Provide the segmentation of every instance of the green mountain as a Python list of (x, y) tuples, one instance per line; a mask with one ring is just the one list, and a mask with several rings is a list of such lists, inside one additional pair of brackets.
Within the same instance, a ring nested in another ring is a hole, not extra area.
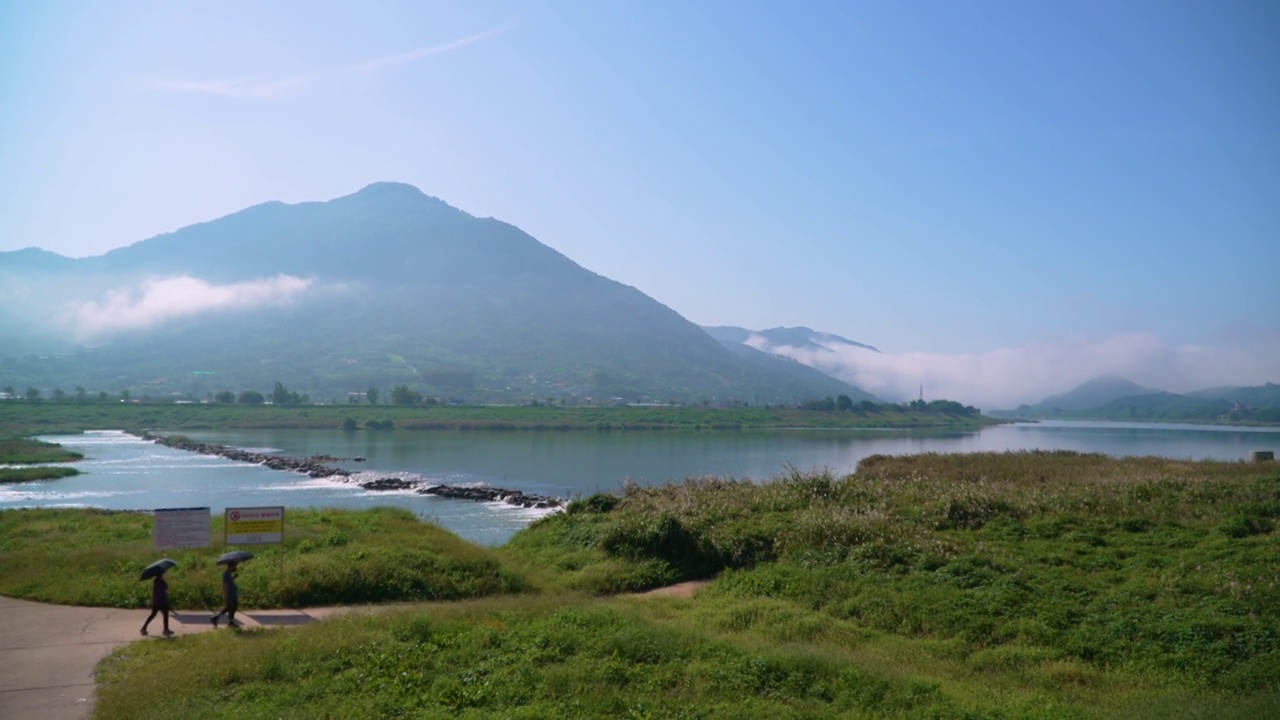
[(1272, 383), (1254, 387), (1222, 387), (1181, 394), (1148, 389), (1120, 377), (1108, 376), (1093, 379), (1065, 394), (1047, 397), (1036, 405), (1023, 405), (1015, 411), (995, 411), (992, 416), (1014, 416), (1026, 418), (1051, 418), (1129, 421), (1241, 422), (1280, 422), (1280, 386)]
[(1146, 388), (1119, 376), (1109, 375), (1094, 378), (1065, 393), (1045, 397), (1035, 406), (1031, 406), (1033, 410), (1041, 414), (1055, 414), (1099, 407), (1119, 398), (1160, 393), (1158, 389)]
[(1245, 387), (1215, 387), (1186, 394), (1191, 397), (1207, 400), (1222, 400), (1232, 404), (1238, 404), (1251, 407), (1280, 407), (1280, 384), (1268, 383), (1261, 386)]
[(278, 381), (317, 400), (340, 399), (371, 386), (406, 384), (420, 392), (472, 400), (513, 401), (530, 398), (782, 402), (837, 395), (866, 396), (855, 387), (783, 359), (733, 352), (695, 325), (638, 290), (590, 272), (512, 225), (490, 218), (476, 218), (406, 184), (379, 183), (333, 201), (296, 204), (267, 203), (80, 261), (32, 250), (0, 254), (0, 386), (99, 390), (202, 397), (219, 390), (268, 389)]

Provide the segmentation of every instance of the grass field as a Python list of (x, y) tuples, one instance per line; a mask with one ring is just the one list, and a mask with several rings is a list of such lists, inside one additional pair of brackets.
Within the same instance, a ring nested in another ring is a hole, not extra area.
[[(521, 591), (525, 583), (485, 551), (400, 509), (385, 508), (362, 512), (288, 510), (285, 544), (253, 546), (256, 557), (240, 569), (241, 605), (247, 609), (431, 600), (450, 600)], [(152, 548), (153, 518), (146, 513), (56, 509), (25, 509), (0, 512), (0, 594), (54, 603), (117, 607), (145, 607), (149, 601), (150, 584), (137, 580), (142, 568), (163, 554), (179, 562), (168, 574), (171, 605), (176, 609), (205, 609), (221, 607), (221, 569), (214, 562), (222, 552), (222, 518), (214, 516), (211, 525), (212, 548), (157, 551)]]
[[(705, 480), (578, 500), (567, 512), (540, 520), (497, 551), (451, 545), (450, 558), (470, 552), (486, 589), (459, 600), (342, 617), (309, 627), (185, 637), (176, 642), (137, 643), (117, 651), (100, 673), (99, 717), (578, 717), (1247, 718), (1280, 715), (1280, 465), (1128, 459), (1057, 452), (867, 458), (852, 476), (799, 474), (760, 484)], [(82, 512), (43, 519), (29, 531), (50, 539), (94, 537), (101, 554), (142, 540), (141, 518)], [(440, 532), (393, 513), (376, 532), (349, 532), (330, 566), (337, 573), (355, 553), (403, 546), (419, 534)], [(716, 580), (690, 599), (642, 599), (627, 593), (691, 577)], [(140, 603), (146, 586), (132, 578), (149, 557), (144, 543), (118, 555), (128, 603)], [(180, 557), (189, 576), (173, 574), (173, 590), (210, 583), (191, 598), (202, 603), (215, 589), (215, 569)], [(264, 556), (247, 564), (241, 587), (272, 587), (273, 559)], [(93, 562), (68, 552), (65, 588), (89, 585)], [(0, 559), (14, 552), (6, 514)], [(0, 566), (5, 594), (15, 594), (11, 566)], [(373, 523), (354, 513), (330, 515), (330, 522)], [(319, 520), (312, 518), (309, 542), (320, 545)], [(403, 599), (374, 588), (365, 599)], [(326, 586), (330, 577), (316, 572), (306, 582)], [(296, 595), (334, 601), (316, 588)]]

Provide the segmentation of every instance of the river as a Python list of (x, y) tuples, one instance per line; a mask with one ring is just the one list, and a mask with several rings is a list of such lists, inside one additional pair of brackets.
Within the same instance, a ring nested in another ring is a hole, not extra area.
[[(628, 478), (640, 484), (664, 483), (702, 474), (764, 480), (789, 471), (827, 469), (841, 474), (850, 472), (867, 455), (1061, 449), (1121, 456), (1151, 455), (1182, 459), (1243, 460), (1254, 450), (1280, 450), (1280, 429), (1166, 424), (1086, 422), (1044, 422), (996, 426), (970, 432), (879, 430), (813, 430), (718, 432), (344, 432), (337, 430), (237, 430), (182, 433), (196, 440), (299, 457), (321, 454), (350, 458), (363, 455), (368, 461), (335, 463), (341, 467), (382, 477), (397, 476), (458, 484), (485, 484), (567, 498), (618, 490)], [(0, 509), (40, 506), (142, 509), (209, 506), (215, 513), (234, 506), (343, 507), (401, 506), (471, 541), (496, 546), (546, 511), (417, 495), (410, 492), (371, 492), (349, 483), (315, 479), (248, 464), (174, 450), (115, 431), (96, 431), (78, 435), (40, 437), (85, 454), (85, 460), (71, 464), (84, 474), (57, 480), (0, 485)]]

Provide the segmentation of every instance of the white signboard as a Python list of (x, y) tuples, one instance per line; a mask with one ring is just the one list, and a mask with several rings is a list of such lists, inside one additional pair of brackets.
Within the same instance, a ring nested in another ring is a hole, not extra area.
[(209, 507), (194, 508), (160, 509), (154, 510), (154, 546), (157, 550), (175, 548), (195, 548), (210, 547), (210, 520), (211, 516)]
[(280, 507), (227, 508), (225, 514), (225, 545), (264, 544), (283, 543), (284, 507)]

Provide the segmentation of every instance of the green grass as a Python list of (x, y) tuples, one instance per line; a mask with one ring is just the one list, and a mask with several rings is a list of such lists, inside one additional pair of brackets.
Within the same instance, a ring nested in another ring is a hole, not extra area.
[[(137, 643), (121, 649), (101, 667), (98, 717), (182, 717), (840, 718), (1195, 718), (1280, 717), (1280, 465), (1124, 459), (1056, 452), (867, 458), (854, 475), (796, 474), (760, 484), (708, 479), (587, 498), (521, 532), (505, 547), (485, 555), (498, 568), (519, 567), (521, 595), (501, 594), (343, 617), (308, 627), (190, 636), (170, 643)], [(692, 599), (641, 599), (624, 593), (699, 576), (716, 579)], [(408, 525), (395, 533), (350, 534), (345, 553), (404, 540)], [(270, 558), (247, 564), (241, 587), (270, 586)], [(45, 528), (42, 538), (94, 536), (91, 528)], [(126, 572), (141, 603), (145, 584), (131, 579), (150, 555), (144, 553)], [(134, 541), (99, 530), (104, 546)], [(217, 581), (213, 568), (199, 568), (198, 581)], [(66, 573), (81, 574), (94, 565), (76, 563)]]
[(0, 468), (0, 484), (6, 483), (36, 481), (63, 478), (78, 475), (79, 471), (73, 468), (45, 466), (17, 468)]
[(813, 614), (814, 621), (847, 621), (884, 634), (954, 643), (961, 657), (982, 667), (1035, 660), (1036, 667), (1064, 663), (1090, 675), (1124, 670), (1235, 693), (1275, 690), (1280, 673), (1280, 491), (1280, 469), (1276, 465), (1128, 459), (1060, 452), (867, 458), (853, 476), (801, 475), (763, 484), (708, 479), (655, 488), (631, 487), (620, 501), (591, 497), (513, 537), (507, 550), (530, 567), (544, 567), (543, 581), (600, 595), (720, 574), (706, 600), (737, 608), (768, 599)]
[[(526, 583), (486, 551), (398, 509), (383, 508), (362, 512), (289, 510), (286, 516), (286, 543), (251, 547), (257, 557), (240, 567), (241, 604), (247, 609), (422, 600), (458, 599), (521, 591)], [(221, 607), (220, 572), (214, 562), (221, 553), (222, 518), (212, 519), (213, 548), (157, 551), (152, 548), (153, 520), (149, 514), (87, 510), (31, 509), (4, 511), (0, 516), (0, 594), (52, 603), (120, 607), (146, 607), (150, 585), (137, 579), (143, 567), (164, 555), (180, 563), (168, 572), (171, 605), (177, 610)]]
[(0, 438), (0, 464), (28, 464), (77, 461), (84, 459), (82, 454), (64, 449), (59, 445), (27, 438), (15, 438)]

